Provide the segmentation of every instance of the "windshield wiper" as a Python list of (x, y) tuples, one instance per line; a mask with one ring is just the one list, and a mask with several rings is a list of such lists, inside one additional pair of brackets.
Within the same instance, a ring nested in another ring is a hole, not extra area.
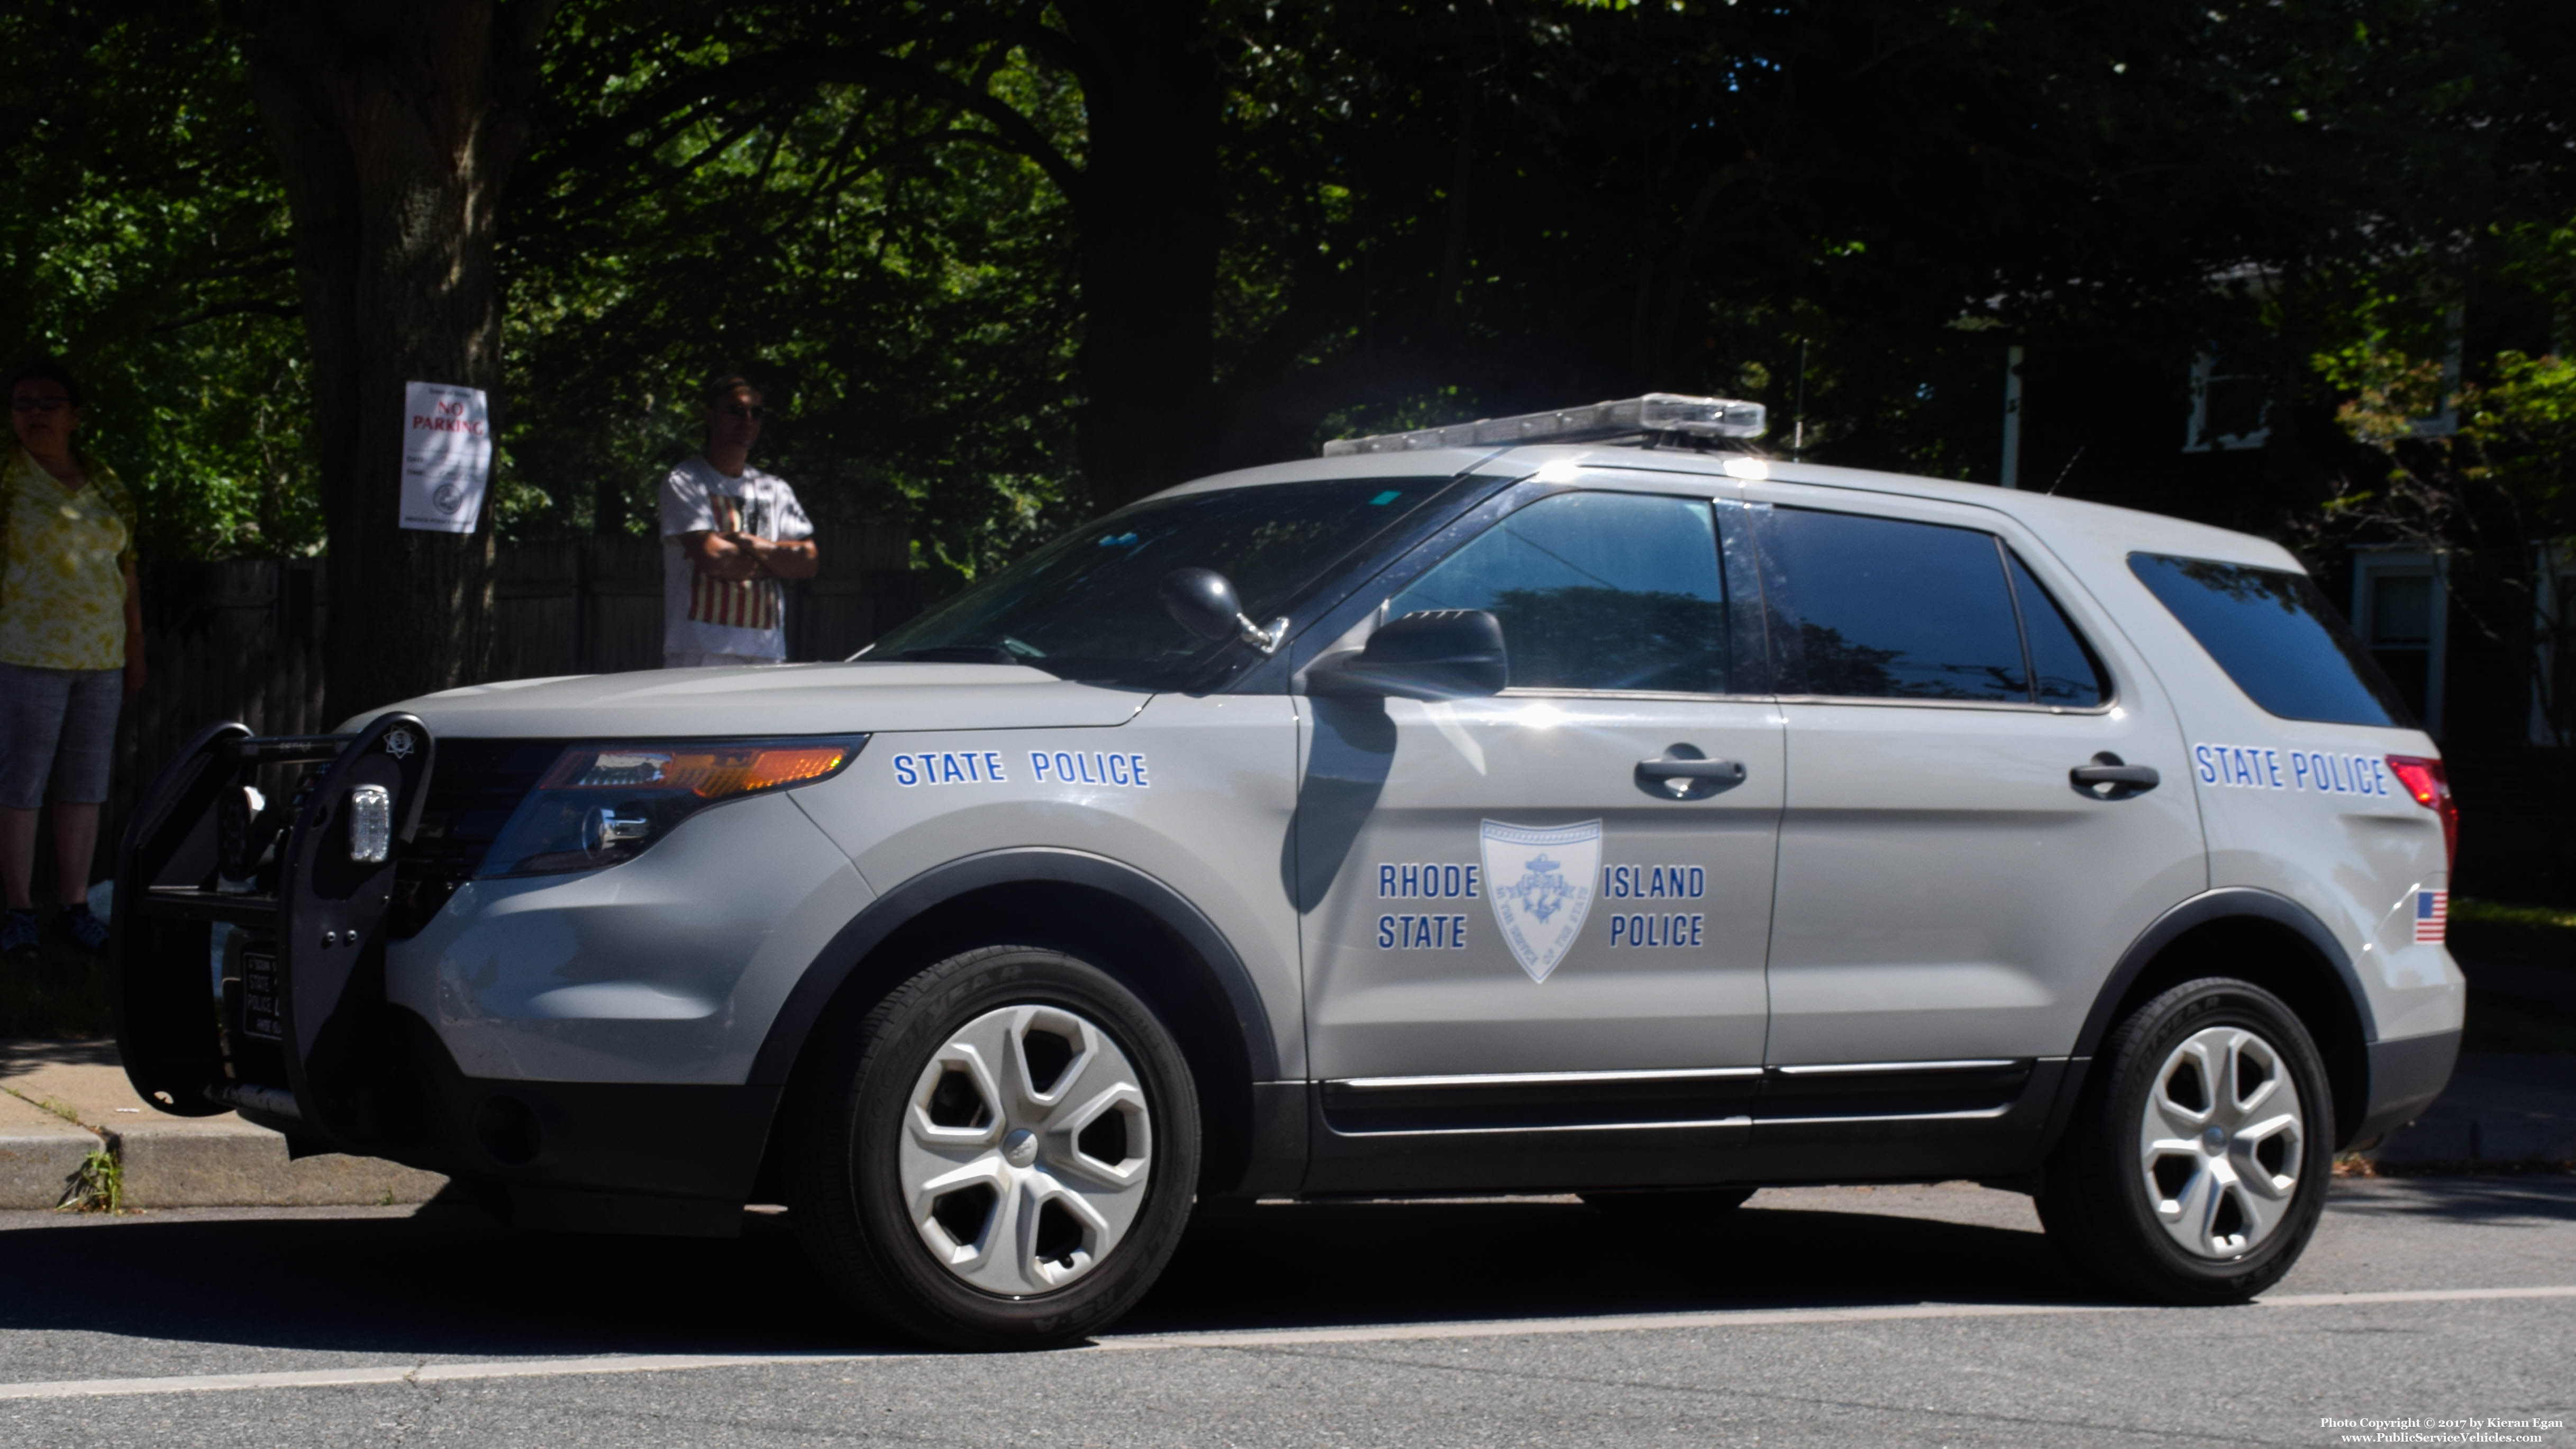
[(1011, 651), (999, 645), (975, 644), (919, 647), (898, 651), (895, 657), (905, 661), (1018, 665), (1023, 661)]

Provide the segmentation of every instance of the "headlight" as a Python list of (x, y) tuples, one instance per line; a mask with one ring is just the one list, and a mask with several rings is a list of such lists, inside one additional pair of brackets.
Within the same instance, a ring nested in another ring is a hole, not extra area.
[(477, 874), (486, 877), (588, 870), (631, 859), (697, 811), (726, 800), (823, 781), (840, 772), (859, 751), (860, 738), (681, 742), (568, 747), (521, 802), (490, 847)]

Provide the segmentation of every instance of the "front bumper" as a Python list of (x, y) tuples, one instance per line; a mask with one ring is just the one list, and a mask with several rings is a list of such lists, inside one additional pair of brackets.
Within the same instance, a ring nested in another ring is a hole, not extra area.
[[(852, 866), (790, 801), (773, 794), (707, 810), (643, 856), (603, 871), (506, 881), (422, 880), (433, 842), (413, 838), (439, 765), (427, 728), (409, 715), (387, 715), (353, 736), (260, 740), (236, 724), (206, 730), (148, 792), (120, 849), (111, 958), (120, 1048), (134, 1087), (166, 1112), (199, 1116), (231, 1109), (286, 1134), (295, 1150), (365, 1154), (508, 1188), (522, 1218), (555, 1226), (714, 1231), (752, 1194), (780, 1089), (743, 1085), (775, 1004), (866, 895)], [(372, 783), (392, 795), (396, 842), (383, 863), (352, 861), (346, 820), (351, 791)], [(255, 779), (283, 802), (253, 822), (276, 833), (274, 850), (241, 844), (243, 814), (220, 803)]]

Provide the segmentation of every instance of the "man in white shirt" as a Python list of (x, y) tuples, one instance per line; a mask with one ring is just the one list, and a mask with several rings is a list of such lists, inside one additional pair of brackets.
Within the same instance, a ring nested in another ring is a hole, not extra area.
[(703, 455), (684, 461), (667, 476), (660, 489), (661, 532), (665, 543), (665, 667), (777, 664), (785, 660), (783, 579), (813, 577), (818, 566), (812, 526), (787, 482), (748, 466), (748, 452), (761, 431), (763, 396), (746, 379), (729, 375), (707, 388)]

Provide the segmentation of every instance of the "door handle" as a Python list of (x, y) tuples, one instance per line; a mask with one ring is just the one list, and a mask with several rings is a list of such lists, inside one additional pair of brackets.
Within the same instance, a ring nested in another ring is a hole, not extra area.
[(1663, 757), (1637, 761), (1633, 778), (1640, 789), (1659, 798), (1675, 800), (1705, 799), (1744, 782), (1747, 768), (1739, 761), (1701, 758), (1698, 751), (1688, 746), (1673, 746)]
[(1637, 768), (1639, 773), (1649, 778), (1666, 779), (1716, 779), (1740, 782), (1747, 772), (1740, 762), (1709, 759), (1652, 759), (1639, 762)]
[(2077, 791), (2097, 799), (2112, 800), (2123, 799), (2152, 789), (2160, 784), (2160, 773), (2151, 766), (2125, 764), (2118, 755), (2107, 751), (2096, 754), (2089, 764), (2070, 770), (2070, 782)]

